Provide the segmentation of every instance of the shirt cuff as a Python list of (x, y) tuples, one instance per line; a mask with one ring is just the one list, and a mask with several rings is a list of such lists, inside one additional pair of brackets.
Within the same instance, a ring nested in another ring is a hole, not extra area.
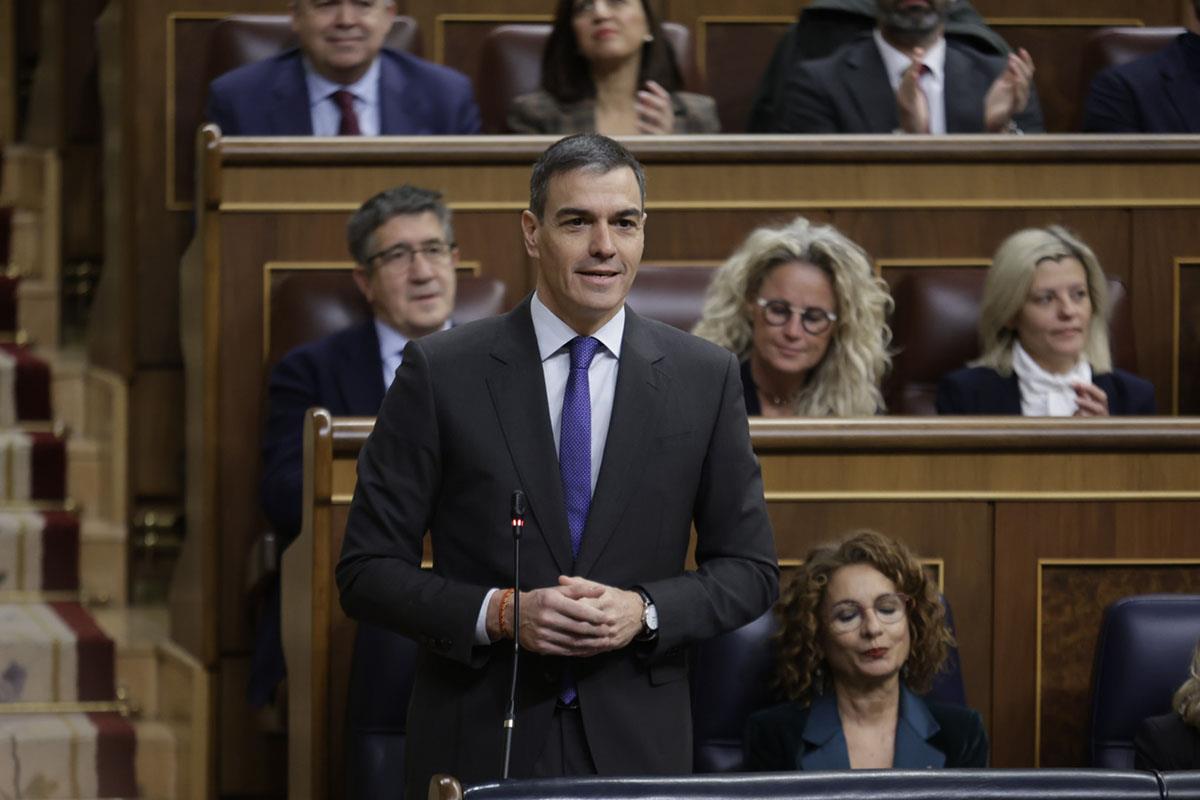
[(492, 588), (486, 594), (484, 598), (476, 621), (474, 641), (475, 645), (480, 646), (490, 645), (492, 642), (487, 632), (487, 613), (491, 597), (500, 589)]

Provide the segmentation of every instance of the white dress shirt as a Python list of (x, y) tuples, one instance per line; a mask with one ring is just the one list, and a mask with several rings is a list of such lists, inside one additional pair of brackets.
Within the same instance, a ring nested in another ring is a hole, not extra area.
[[(930, 115), (930, 134), (946, 134), (945, 89), (945, 73), (946, 43), (944, 37), (928, 49), (922, 62), (928, 69), (919, 79), (919, 83), (928, 100)], [(880, 31), (876, 29), (873, 34), (877, 46), (884, 64), (889, 81), (894, 93), (898, 91), (903, 74), (907, 71), (913, 62), (910, 57), (893, 46), (884, 39)]]
[[(624, 328), (625, 310), (623, 305), (613, 318), (592, 335), (601, 343), (592, 360), (588, 372), (591, 413), (591, 489), (595, 491), (611, 418)], [(569, 343), (579, 334), (550, 310), (535, 293), (531, 302), (531, 316), (541, 359), (549, 413), (556, 453), (560, 445), (562, 408), (570, 367)], [(491, 642), (486, 630), (487, 610), (491, 597), (499, 589), (493, 588), (485, 595), (475, 629), (475, 644), (485, 645)]]
[(380, 60), (378, 55), (363, 76), (353, 84), (343, 85), (328, 80), (313, 69), (307, 58), (302, 59), (304, 67), (309, 99), (313, 136), (338, 136), (342, 112), (331, 94), (342, 89), (349, 91), (354, 97), (353, 105), (357, 116), (361, 135), (368, 136), (379, 136), (381, 129), (381, 121), (379, 95), (380, 83)]

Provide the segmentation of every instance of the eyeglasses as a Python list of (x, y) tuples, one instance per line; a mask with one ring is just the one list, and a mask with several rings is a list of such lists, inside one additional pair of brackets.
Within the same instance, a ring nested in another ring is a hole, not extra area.
[(351, 0), (347, 3), (342, 0), (309, 0), (308, 4), (315, 13), (330, 14), (345, 5), (358, 12), (364, 14), (392, 5), (393, 0)]
[[(854, 601), (842, 601), (833, 606), (828, 617), (829, 630), (836, 634), (844, 634), (854, 632), (860, 629), (865, 619), (866, 611), (862, 605)], [(872, 605), (876, 619), (880, 624), (890, 626), (905, 621), (911, 598), (902, 593), (890, 593), (879, 596)]]
[[(572, 7), (572, 15), (577, 16), (593, 13), (601, 0), (576, 0)], [(631, 0), (603, 0), (610, 11), (614, 11), (627, 5)]]
[(759, 307), (763, 309), (763, 318), (768, 325), (777, 327), (787, 325), (794, 315), (799, 316), (803, 330), (812, 335), (819, 335), (825, 333), (837, 319), (837, 314), (817, 307), (796, 308), (786, 301), (778, 299), (759, 298), (756, 302)]
[(369, 256), (367, 260), (367, 264), (376, 268), (405, 271), (412, 267), (418, 254), (424, 257), (427, 263), (437, 266), (443, 265), (447, 262), (455, 244), (437, 241), (427, 243), (415, 248), (403, 243), (394, 245)]

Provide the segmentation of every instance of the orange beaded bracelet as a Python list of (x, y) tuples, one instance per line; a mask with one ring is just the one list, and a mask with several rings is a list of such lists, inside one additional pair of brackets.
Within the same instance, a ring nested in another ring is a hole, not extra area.
[(515, 592), (515, 589), (509, 588), (504, 591), (501, 597), (499, 607), (499, 618), (498, 622), (501, 636), (505, 638), (513, 638), (513, 631), (508, 625), (506, 618), (507, 614), (507, 607)]

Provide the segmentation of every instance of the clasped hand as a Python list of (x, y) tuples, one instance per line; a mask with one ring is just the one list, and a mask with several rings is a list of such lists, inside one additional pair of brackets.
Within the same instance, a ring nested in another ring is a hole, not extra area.
[(558, 585), (521, 593), (520, 644), (527, 650), (547, 655), (583, 657), (623, 648), (641, 631), (643, 606), (641, 596), (636, 592), (618, 589), (578, 577), (560, 576)]

